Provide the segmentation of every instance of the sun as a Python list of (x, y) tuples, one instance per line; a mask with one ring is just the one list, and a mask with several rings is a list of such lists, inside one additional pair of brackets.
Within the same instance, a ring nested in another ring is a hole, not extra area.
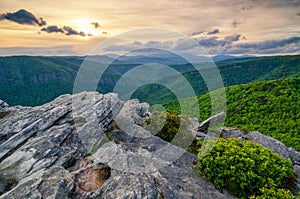
[(72, 21), (74, 25), (77, 29), (77, 31), (81, 31), (85, 33), (86, 35), (87, 36), (81, 38), (85, 39), (87, 39), (91, 36), (88, 35), (98, 36), (96, 35), (101, 35), (102, 31), (98, 28), (94, 28), (96, 27), (91, 23), (95, 21), (91, 19), (79, 18), (81, 19), (76, 19), (72, 20)]

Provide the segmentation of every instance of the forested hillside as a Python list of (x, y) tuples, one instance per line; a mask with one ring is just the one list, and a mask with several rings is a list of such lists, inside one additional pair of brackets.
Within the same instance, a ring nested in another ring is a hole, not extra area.
[[(58, 96), (65, 93), (72, 93), (74, 81), (81, 64), (85, 57), (52, 57), (30, 56), (14, 56), (10, 57), (0, 57), (0, 98), (12, 105), (31, 105), (29, 106), (39, 105), (52, 100)], [(300, 78), (300, 55), (286, 56), (247, 58), (235, 59), (215, 62), (219, 69), (225, 86), (235, 85), (264, 80), (285, 78), (288, 77)], [(190, 64), (181, 64), (175, 60), (171, 66), (171, 60), (143, 59), (137, 61), (137, 57), (127, 58), (126, 59), (116, 60), (110, 65), (104, 76), (100, 79), (97, 90), (102, 93), (112, 92), (115, 84), (123, 74), (138, 65), (146, 61), (151, 63), (160, 62), (166, 64), (183, 74), (195, 90), (196, 94), (199, 95), (206, 93), (207, 89), (203, 80), (197, 71), (191, 71), (192, 68)], [(135, 92), (132, 98), (138, 98), (151, 104), (166, 102), (176, 98), (167, 88), (157, 85), (146, 85)], [(101, 62), (109, 62), (112, 58), (105, 56), (96, 56), (89, 59), (96, 60), (95, 65)]]
[[(245, 128), (252, 131), (256, 130), (280, 140), (288, 146), (293, 147), (300, 151), (300, 125), (300, 79), (286, 78), (288, 79), (272, 80), (252, 83), (232, 86), (226, 88), (227, 106), (226, 120), (225, 125), (227, 126)], [(200, 110), (200, 122), (210, 117), (210, 95), (208, 93), (198, 97), (198, 99)], [(180, 113), (180, 108), (177, 101), (172, 101), (163, 105), (169, 110), (174, 110)]]
[(71, 93), (75, 76), (81, 62), (80, 59), (71, 57), (67, 58), (45, 57), (16, 56), (14, 57), (4, 57), (0, 58), (0, 97), (12, 105), (40, 105), (51, 100), (64, 93)]
[[(283, 78), (291, 77), (300, 78), (300, 55), (296, 55), (294, 56), (282, 56), (259, 58), (253, 60), (245, 59), (236, 59), (224, 61), (216, 62), (216, 66), (217, 65), (223, 80), (224, 86), (229, 86), (233, 85), (244, 84), (257, 81), (268, 80), (273, 80)], [(161, 103), (175, 99), (175, 96), (167, 89), (157, 85), (151, 85), (145, 86), (135, 92), (133, 97), (147, 102), (151, 104)], [(196, 94), (201, 95), (209, 91), (208, 90), (205, 83), (197, 71), (191, 71), (183, 73), (183, 74), (193, 87)]]

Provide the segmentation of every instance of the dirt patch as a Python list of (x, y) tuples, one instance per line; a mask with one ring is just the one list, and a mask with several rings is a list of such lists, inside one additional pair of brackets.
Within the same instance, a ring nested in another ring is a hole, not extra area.
[(107, 166), (105, 166), (101, 168), (92, 168), (85, 170), (81, 173), (77, 174), (75, 177), (75, 181), (78, 187), (83, 190), (88, 192), (101, 188), (105, 181), (110, 177), (111, 173), (111, 168)]

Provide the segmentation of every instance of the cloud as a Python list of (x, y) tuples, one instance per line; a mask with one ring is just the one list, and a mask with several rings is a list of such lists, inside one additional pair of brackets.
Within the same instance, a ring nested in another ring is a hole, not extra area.
[(217, 48), (210, 48), (209, 51), (210, 53), (215, 54), (221, 53), (228, 54), (275, 54), (292, 53), (299, 52), (300, 50), (300, 37), (291, 37), (289, 38), (273, 40), (268, 40), (257, 42), (248, 42), (235, 44), (226, 46), (226, 48), (221, 49), (221, 50)]
[(42, 18), (38, 18), (34, 16), (31, 12), (25, 10), (25, 9), (21, 9), (16, 12), (12, 13), (5, 13), (0, 15), (0, 20), (7, 20), (12, 21), (19, 24), (34, 25), (42, 26), (46, 25), (46, 21)]
[(174, 44), (174, 42), (172, 41), (165, 41), (151, 40), (146, 42), (134, 41), (132, 42), (127, 44), (117, 45), (111, 45), (106, 47), (105, 50), (108, 51), (131, 51), (139, 49), (147, 48), (164, 49), (172, 49)]
[[(266, 40), (258, 42), (247, 42), (241, 34), (236, 33), (231, 35), (228, 35), (222, 38), (214, 35), (209, 35), (205, 34), (198, 38), (194, 38), (208, 53), (212, 55), (219, 54), (279, 54), (300, 52), (300, 37), (291, 37), (282, 39)], [(198, 45), (195, 43), (189, 41), (191, 40), (182, 38), (177, 40), (171, 41), (149, 41), (145, 42), (135, 41), (127, 44), (119, 45), (115, 45), (107, 46), (105, 50), (117, 52), (126, 51), (128, 52), (136, 49), (151, 48), (160, 49), (164, 49), (173, 52), (181, 51), (182, 52), (193, 53)]]
[[(12, 13), (5, 13), (0, 15), (0, 20), (7, 20), (12, 21), (19, 24), (33, 25), (36, 26), (36, 25), (41, 27), (47, 25), (46, 21), (42, 18), (38, 18), (35, 16), (30, 12), (24, 9), (21, 9), (16, 12)], [(63, 33), (66, 35), (71, 35), (88, 36), (93, 36), (90, 34), (88, 34), (81, 31), (77, 31), (72, 28), (68, 26), (64, 26), (63, 28), (59, 28), (59, 27), (55, 25), (51, 25), (47, 27), (44, 27), (40, 30), (49, 33)], [(94, 28), (101, 26), (96, 22), (91, 23), (96, 27)]]
[(223, 40), (219, 40), (218, 37), (214, 36), (212, 37), (208, 37), (200, 38), (198, 41), (198, 43), (202, 46), (207, 47), (220, 46), (224, 46), (226, 43), (227, 42)]
[(234, 35), (225, 36), (225, 38), (223, 39), (221, 39), (215, 36), (206, 37), (202, 37), (197, 39), (199, 44), (202, 46), (207, 47), (212, 47), (223, 46), (231, 44), (236, 41), (239, 41), (241, 37), (241, 35), (239, 34), (232, 34)]
[(239, 19), (234, 19), (231, 23), (232, 27), (235, 28), (239, 26), (240, 25), (246, 21), (243, 21)]
[(207, 35), (217, 34), (220, 33), (219, 29), (214, 29), (213, 31), (207, 32)]
[(77, 31), (72, 28), (68, 26), (64, 26), (63, 29), (65, 32), (65, 34), (69, 36), (70, 35), (76, 35), (83, 36), (83, 37), (87, 35), (87, 34), (81, 31)]
[(52, 26), (45, 27), (40, 30), (48, 33), (62, 33), (68, 36), (73, 35), (78, 35), (83, 37), (88, 36), (92, 36), (92, 34), (86, 33), (81, 31), (77, 31), (72, 28), (69, 26), (65, 26), (62, 28), (59, 27), (55, 25), (50, 25)]
[(131, 51), (136, 49), (140, 49), (144, 47), (142, 42), (136, 41), (133, 42), (128, 44), (120, 45), (111, 45), (105, 48), (106, 51)]
[(239, 41), (241, 37), (241, 35), (239, 34), (232, 34), (234, 35), (227, 36), (223, 39), (228, 43), (231, 43), (237, 41)]
[(270, 49), (274, 48), (283, 47), (292, 44), (296, 44), (300, 42), (300, 37), (290, 37), (290, 38), (275, 40), (268, 40), (259, 42), (243, 43), (237, 45), (237, 47), (244, 48), (251, 48), (261, 50)]
[(99, 23), (97, 22), (91, 22), (93, 23), (89, 23), (93, 26), (94, 26), (95, 29), (99, 28), (100, 27), (101, 27)]
[(206, 31), (197, 31), (192, 33), (191, 32), (190, 36), (194, 36), (199, 35), (205, 32)]
[[(21, 9), (16, 12), (12, 13), (5, 13), (0, 15), (0, 20), (7, 20), (12, 21), (19, 24), (23, 24), (30, 25), (39, 26), (41, 27), (46, 25), (47, 24), (45, 20), (42, 19), (44, 18), (38, 18), (35, 16), (30, 12), (24, 9)], [(51, 25), (47, 27), (44, 27), (40, 30), (49, 33), (63, 33), (66, 35), (71, 35), (88, 36), (93, 36), (90, 34), (88, 34), (81, 31), (77, 31), (72, 28), (68, 26), (63, 26), (65, 27), (61, 28), (55, 25)], [(101, 26), (96, 22), (92, 22), (95, 27), (95, 28)]]
[(43, 55), (47, 56), (52, 55), (73, 55), (77, 53), (73, 50), (74, 48), (74, 46), (70, 45), (59, 45), (59, 46), (39, 47), (24, 47), (20, 46), (16, 47), (0, 47), (0, 56), (15, 55)]
[(190, 34), (189, 36), (193, 36), (191, 37), (196, 36), (201, 36), (199, 35), (204, 34), (211, 35), (220, 33), (219, 29), (215, 29), (211, 31), (196, 31)]
[(253, 9), (255, 7), (252, 5), (244, 5), (246, 6), (242, 6), (241, 10), (245, 11)]
[(44, 31), (48, 33), (54, 33), (52, 32), (59, 33), (64, 33), (63, 29), (58, 27), (59, 26), (53, 25), (51, 26), (45, 27), (40, 30), (43, 31)]

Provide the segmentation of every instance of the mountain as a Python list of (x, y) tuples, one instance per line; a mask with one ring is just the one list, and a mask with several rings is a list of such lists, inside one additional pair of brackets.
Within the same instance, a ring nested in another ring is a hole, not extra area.
[[(286, 78), (288, 79), (273, 80), (257, 82), (232, 86), (226, 88), (226, 92), (227, 108), (225, 124), (227, 126), (243, 128), (253, 131), (259, 131), (267, 135), (269, 135), (281, 141), (288, 146), (296, 148), (299, 152), (300, 148), (300, 136), (299, 131), (300, 115), (298, 110), (300, 110), (300, 79)], [(211, 115), (210, 102), (210, 94), (207, 93), (198, 97), (199, 107), (201, 117), (198, 119), (202, 120), (206, 119)], [(164, 105), (166, 109), (180, 112), (180, 108), (177, 101), (172, 101), (165, 104)]]
[(215, 55), (217, 56), (213, 56), (212, 58), (215, 62), (227, 60), (236, 59), (242, 58), (253, 59), (256, 57), (254, 56), (250, 56), (246, 55), (242, 56), (238, 56), (224, 55)]
[(193, 55), (189, 53), (182, 54), (178, 54), (170, 52), (163, 50), (152, 48), (145, 48), (147, 49), (142, 49), (136, 50), (124, 55), (118, 56), (120, 55), (115, 55), (109, 54), (108, 56), (114, 57), (116, 60), (121, 61), (125, 61), (128, 63), (137, 63), (141, 64), (152, 63), (157, 63), (171, 65), (182, 64), (202, 62), (207, 62), (207, 60), (210, 60), (210, 57), (206, 56)]
[[(262, 57), (254, 59), (243, 58), (235, 60), (236, 59), (231, 60), (216, 62), (218, 68), (222, 78), (224, 86), (229, 86), (234, 85), (245, 84), (258, 81), (267, 80), (278, 79), (290, 77), (300, 78), (300, 55), (293, 56), (286, 56), (266, 57)], [(146, 85), (139, 89), (133, 94), (133, 98), (137, 98), (143, 101), (147, 102), (151, 104), (158, 104), (175, 99), (176, 99), (175, 95), (171, 91), (166, 88), (159, 85), (155, 85)], [(189, 71), (187, 72), (182, 72), (182, 75), (187, 79), (189, 83), (192, 87), (196, 95), (201, 95), (208, 92), (206, 84), (202, 77), (200, 76), (198, 71)], [(178, 78), (177, 83), (175, 80), (174, 84), (180, 84), (181, 79)], [(208, 69), (202, 69), (205, 70), (210, 70)]]
[[(0, 57), (0, 97), (11, 105), (27, 105), (31, 106), (38, 105), (51, 101), (61, 94), (72, 93), (77, 72), (86, 57), (78, 57), (74, 56), (58, 57), (26, 56), (13, 56), (9, 57)], [(224, 82), (225, 86), (235, 85), (264, 80), (285, 78), (286, 77), (300, 77), (299, 67), (300, 57), (298, 54), (293, 56), (287, 56), (244, 58), (225, 60), (216, 62)], [(166, 64), (180, 73), (185, 77), (198, 95), (206, 93), (207, 89), (205, 83), (199, 74), (191, 64), (174, 63), (175, 55), (163, 53), (158, 59), (153, 52), (148, 55), (154, 57), (130, 55), (115, 59), (109, 56), (88, 56), (87, 61), (92, 67), (90, 73), (97, 74), (97, 65), (103, 66), (111, 63), (98, 83), (96, 90), (102, 93), (112, 92), (115, 85), (122, 76), (124, 74), (142, 63), (150, 63), (157, 62), (162, 64)], [(142, 101), (146, 101), (151, 104), (166, 102), (176, 98), (166, 89), (158, 85), (145, 86), (137, 90), (133, 97), (139, 98)]]

